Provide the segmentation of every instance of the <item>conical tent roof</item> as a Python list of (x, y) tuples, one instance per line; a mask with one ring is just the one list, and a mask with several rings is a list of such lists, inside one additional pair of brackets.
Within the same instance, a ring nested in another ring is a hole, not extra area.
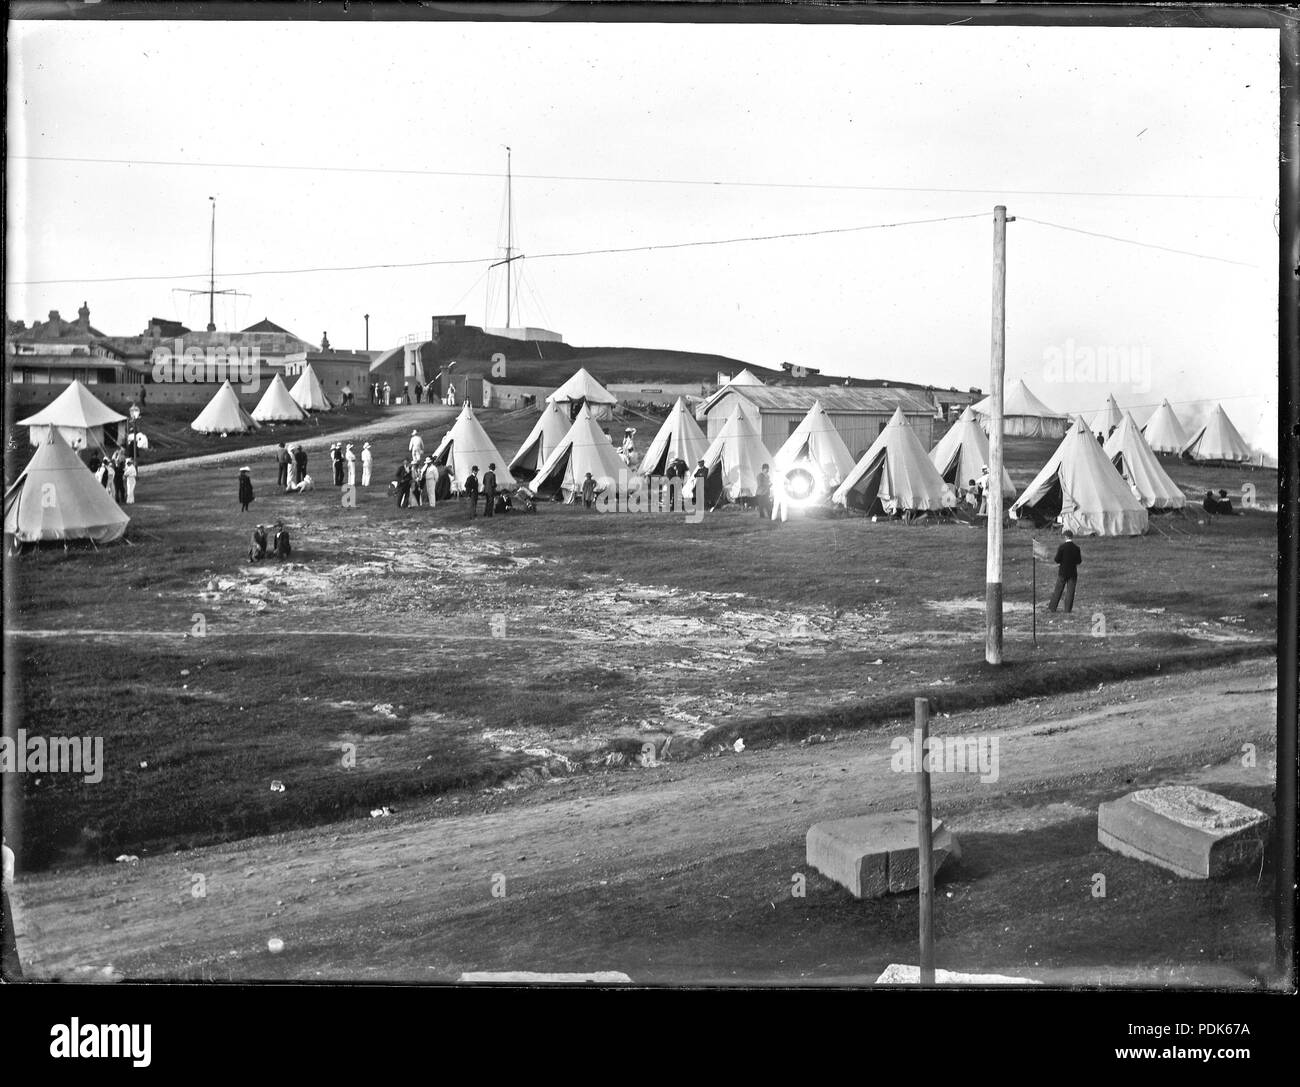
[(1251, 451), (1220, 405), (1217, 405), (1207, 421), (1184, 446), (1180, 453), (1183, 458), (1204, 461), (1247, 462), (1252, 458)]
[(614, 405), (618, 399), (610, 393), (584, 368), (581, 368), (545, 399), (547, 403), (564, 403), (578, 401), (599, 405), (603, 404)]
[[(957, 488), (968, 487), (970, 480), (979, 480), (989, 461), (988, 438), (978, 422), (973, 408), (968, 406), (959, 419), (944, 435), (929, 453), (929, 457), (943, 480)], [(1015, 498), (1015, 489), (1004, 466), (1002, 486), (1004, 496)]]
[[(1070, 427), (1070, 418), (1052, 410), (1039, 400), (1021, 378), (1011, 389), (1004, 391), (1003, 417), (1004, 421), (1003, 434), (1009, 436), (1038, 437), (1060, 437), (1065, 435)], [(990, 395), (972, 406), (980, 424), (987, 433), (992, 409), (992, 399)]]
[(871, 513), (878, 508), (904, 510), (938, 510), (944, 507), (944, 482), (899, 408), (888, 423), (832, 496), (833, 502)]
[(814, 471), (815, 492), (827, 497), (854, 468), (854, 459), (819, 400), (815, 402), (805, 416), (776, 453), (772, 463), (773, 471), (779, 474), (799, 465)]
[(290, 394), (300, 407), (307, 411), (315, 411), (326, 412), (332, 410), (332, 404), (326, 396), (317, 376), (309, 362), (290, 391)]
[(1166, 398), (1141, 430), (1149, 447), (1156, 453), (1178, 453), (1188, 444), (1188, 436)]
[(763, 464), (772, 464), (773, 458), (760, 438), (758, 428), (748, 414), (737, 405), (703, 455), (706, 470), (704, 499), (707, 506), (712, 508), (724, 500), (734, 501), (741, 497), (755, 495), (758, 477)]
[(1131, 414), (1125, 412), (1121, 422), (1106, 441), (1103, 451), (1128, 483), (1142, 505), (1150, 509), (1177, 509), (1186, 506), (1186, 496), (1165, 472), (1137, 426)]
[(43, 409), (17, 423), (22, 426), (43, 425), (82, 428), (91, 428), (125, 420), (125, 416), (113, 410), (96, 398), (80, 380), (73, 380), (71, 384), (54, 400)]
[(684, 398), (678, 397), (671, 411), (650, 443), (638, 467), (639, 474), (648, 476), (665, 474), (669, 463), (678, 458), (684, 460), (692, 471), (708, 448), (709, 443), (703, 432), (687, 408)]
[(627, 480), (627, 489), (631, 490), (640, 483), (633, 477), (596, 421), (589, 406), (584, 404), (564, 437), (551, 453), (528, 485), (530, 492), (549, 497), (561, 492), (567, 501), (575, 501), (580, 495), (581, 487), (587, 473), (591, 474), (601, 490), (622, 489), (622, 480)]
[(1091, 425), (1091, 429), (1094, 434), (1109, 436), (1112, 430), (1122, 424), (1124, 416), (1113, 395), (1108, 393), (1106, 405), (1094, 418)]
[(509, 464), (510, 471), (524, 477), (536, 472), (570, 429), (570, 421), (562, 405), (552, 404), (544, 407), (536, 423)]
[(305, 412), (293, 398), (281, 375), (277, 373), (251, 414), (252, 418), (260, 422), (292, 422), (301, 421), (305, 416)]
[(249, 415), (242, 407), (230, 381), (227, 379), (205, 407), (190, 425), (192, 429), (202, 433), (219, 433), (242, 432), (254, 429), (260, 429), (260, 424)]
[(19, 543), (88, 539), (98, 543), (113, 542), (124, 534), (129, 520), (55, 428), (51, 428), (26, 467), (6, 493), (4, 501), (4, 534), (13, 536)]
[(495, 464), (499, 481), (505, 481), (511, 478), (507, 461), (498, 450), (477, 419), (468, 400), (451, 428), (441, 440), (433, 454), (436, 463), (447, 466), (457, 480), (463, 481), (475, 465), (482, 473), (491, 464)]
[(1010, 512), (1013, 518), (1031, 515), (1043, 520), (1054, 520), (1059, 516), (1063, 528), (1080, 535), (1119, 536), (1143, 534), (1148, 530), (1148, 514), (1082, 420), (1078, 420), (1041, 471), (1012, 506)]
[(745, 368), (729, 380), (728, 384), (733, 385), (739, 385), (760, 386), (764, 384), (759, 378), (746, 368)]

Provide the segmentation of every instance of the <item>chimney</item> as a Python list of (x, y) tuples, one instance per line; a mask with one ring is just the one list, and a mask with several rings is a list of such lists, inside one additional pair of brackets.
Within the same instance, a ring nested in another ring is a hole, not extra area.
[(90, 313), (87, 303), (84, 300), (82, 306), (78, 311), (78, 319), (77, 323), (79, 328), (83, 330), (88, 330)]
[(61, 319), (58, 310), (50, 310), (48, 316), (49, 322), (59, 322)]

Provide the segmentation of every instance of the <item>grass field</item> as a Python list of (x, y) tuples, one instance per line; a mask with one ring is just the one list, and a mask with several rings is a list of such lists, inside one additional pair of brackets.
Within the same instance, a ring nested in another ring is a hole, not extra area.
[[(650, 744), (676, 758), (743, 740), (751, 746), (882, 724), (909, 713), (913, 696), (928, 695), (938, 713), (1088, 687), (1135, 675), (1179, 673), (1274, 651), (1276, 605), (1276, 517), (1259, 510), (1204, 526), (1197, 517), (1159, 519), (1146, 538), (1080, 541), (1085, 556), (1075, 613), (1038, 617), (1037, 647), (1031, 641), (1030, 528), (1006, 530), (1006, 666), (983, 664), (984, 531), (963, 525), (903, 525), (828, 514), (775, 526), (738, 511), (720, 511), (693, 525), (678, 515), (606, 515), (547, 503), (538, 513), (472, 521), (464, 504), (399, 511), (383, 491), (405, 446), (406, 429), (375, 441), (376, 484), (348, 509), (332, 487), (304, 496), (273, 495), (274, 464), (255, 459), (253, 511), (239, 514), (233, 469), (200, 467), (141, 477), (128, 543), (96, 551), (49, 549), (6, 560), (7, 662), (12, 719), (33, 734), (103, 736), (107, 769), (98, 785), (55, 774), (25, 776), (27, 866), (38, 867), (172, 849), (365, 814), (369, 808), (481, 786), (517, 785), (623, 763)], [(1276, 473), (1172, 464), (1169, 471), (1192, 494), (1254, 482), (1262, 501), (1276, 493)], [(245, 562), (251, 525), (283, 517), (296, 545), (290, 564)], [(1009, 468), (1020, 487), (1036, 472), (1054, 444), (1008, 441)], [(507, 459), (532, 422), (483, 411), (481, 417)], [(1039, 609), (1052, 585), (1039, 569)]]

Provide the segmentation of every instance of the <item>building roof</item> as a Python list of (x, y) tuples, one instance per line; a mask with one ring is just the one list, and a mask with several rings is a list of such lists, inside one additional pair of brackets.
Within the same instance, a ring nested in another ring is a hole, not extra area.
[(15, 342), (29, 343), (50, 342), (82, 342), (106, 339), (106, 335), (89, 324), (89, 308), (83, 302), (76, 321), (63, 320), (57, 310), (50, 311), (46, 322), (34, 321), (30, 327), (13, 333), (11, 339)]
[(324, 351), (316, 350), (307, 352), (307, 359), (308, 363), (331, 362), (343, 362), (370, 365), (385, 353), (379, 351), (349, 350), (332, 348)]
[(891, 388), (865, 388), (836, 385), (824, 386), (737, 386), (733, 383), (719, 390), (705, 407), (706, 414), (731, 396), (742, 396), (762, 411), (806, 414), (818, 401), (829, 414), (857, 413), (870, 414), (891, 414), (900, 407), (905, 414), (934, 416), (935, 407), (930, 397), (916, 391)]
[(264, 319), (240, 331), (254, 333), (280, 333), (288, 335), (295, 335), (267, 318)]

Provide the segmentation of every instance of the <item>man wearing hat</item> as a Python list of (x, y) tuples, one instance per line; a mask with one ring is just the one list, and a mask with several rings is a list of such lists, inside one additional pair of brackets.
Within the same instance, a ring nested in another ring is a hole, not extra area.
[(354, 447), (352, 443), (347, 443), (344, 459), (346, 467), (346, 483), (351, 486), (354, 486), (356, 482), (356, 455), (354, 451)]
[(989, 489), (991, 485), (991, 478), (988, 466), (984, 465), (976, 482), (976, 491), (979, 498), (979, 506), (977, 515), (987, 515), (987, 508)]
[(288, 468), (291, 457), (283, 441), (278, 444), (276, 456), (278, 468), (277, 485), (282, 490), (288, 487)]
[(408, 449), (412, 463), (417, 464), (423, 460), (424, 454), (424, 446), (418, 431), (413, 429), (411, 433), (411, 437), (408, 445)]
[(241, 512), (247, 512), (249, 506), (254, 500), (254, 494), (250, 474), (250, 469), (247, 465), (240, 468), (238, 495), (241, 506)]
[(482, 478), (482, 489), (485, 501), (484, 517), (493, 517), (497, 488), (497, 484), (494, 463), (490, 463)]
[(256, 562), (265, 558), (267, 549), (267, 537), (265, 526), (259, 523), (255, 528), (252, 536), (249, 554), (249, 562)]
[(282, 560), (286, 560), (290, 557), (291, 547), (289, 535), (282, 521), (277, 521), (274, 526), (275, 530), (272, 543), (272, 552), (275, 557)]
[(361, 486), (370, 486), (373, 463), (373, 456), (370, 442), (366, 441), (363, 445), (361, 456), (362, 470)]

